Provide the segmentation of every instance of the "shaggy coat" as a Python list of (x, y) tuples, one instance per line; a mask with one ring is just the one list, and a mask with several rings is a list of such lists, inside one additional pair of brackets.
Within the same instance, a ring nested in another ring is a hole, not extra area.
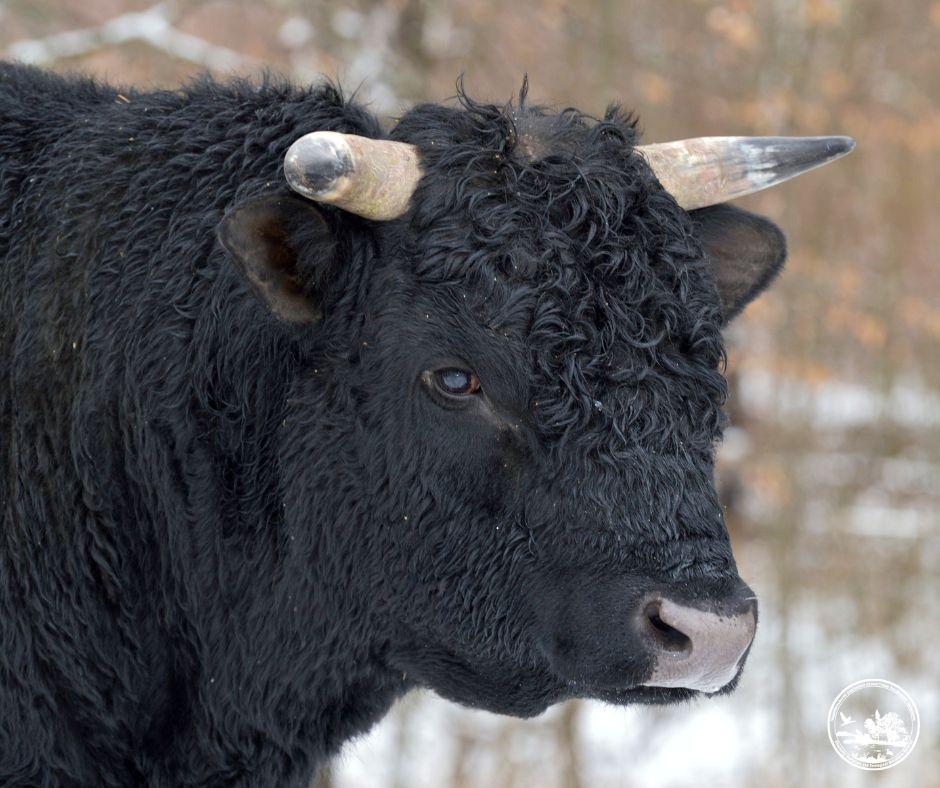
[[(317, 129), (384, 137), (377, 119), (328, 84), (313, 87), (200, 80), (179, 91), (144, 93), (0, 63), (0, 785), (308, 785), (317, 764), (381, 717), (399, 695), (420, 684), (462, 703), (524, 716), (573, 695), (619, 702), (664, 702), (690, 697), (689, 690), (638, 687), (649, 659), (607, 623), (618, 615), (605, 588), (631, 599), (656, 583), (689, 597), (740, 587), (712, 480), (713, 448), (723, 428), (722, 322), (770, 280), (783, 259), (782, 238), (762, 220), (720, 208), (694, 217), (679, 208), (632, 149), (638, 137), (631, 119), (613, 108), (602, 120), (516, 105), (418, 105), (390, 133), (419, 147), (427, 173), (404, 219), (378, 224), (286, 196), (280, 162), (292, 141)], [(266, 240), (292, 249), (292, 280), (324, 315), (316, 326), (287, 326), (254, 295), (216, 235), (221, 221), (269, 194), (290, 214)], [(724, 220), (732, 231), (760, 230), (773, 258), (723, 303), (702, 242)], [(423, 371), (443, 362), (473, 367), (486, 395), (457, 411), (421, 385)]]

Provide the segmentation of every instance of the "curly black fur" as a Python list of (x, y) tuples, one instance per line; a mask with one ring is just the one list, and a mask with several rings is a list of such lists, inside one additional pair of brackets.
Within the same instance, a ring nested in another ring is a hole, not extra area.
[[(314, 328), (285, 326), (253, 296), (214, 234), (225, 212), (268, 193), (282, 193), (282, 154), (300, 134), (325, 129), (382, 137), (378, 121), (329, 84), (304, 90), (270, 79), (262, 83), (198, 81), (179, 91), (141, 93), (0, 63), (0, 620), (0, 782), (4, 785), (306, 785), (319, 762), (382, 716), (396, 697), (419, 684), (466, 704), (527, 716), (571, 695), (654, 703), (686, 698), (691, 691), (636, 687), (651, 665), (622, 622), (623, 611), (651, 588), (666, 588), (681, 598), (724, 598), (740, 587), (712, 480), (713, 448), (722, 426), (722, 306), (695, 226), (633, 152), (636, 124), (614, 107), (601, 119), (527, 105), (491, 106), (461, 96), (459, 106), (419, 105), (400, 119), (390, 136), (418, 144), (427, 173), (406, 218), (381, 225), (322, 208), (334, 241), (328, 255), (316, 233), (295, 237), (307, 288), (324, 317)], [(475, 368), (485, 393), (466, 408), (444, 408), (421, 383), (421, 372), (446, 361)]]

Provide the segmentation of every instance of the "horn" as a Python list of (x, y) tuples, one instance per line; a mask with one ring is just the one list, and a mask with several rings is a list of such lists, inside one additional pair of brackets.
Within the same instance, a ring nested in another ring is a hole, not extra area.
[(848, 154), (855, 146), (854, 139), (844, 136), (821, 136), (817, 137), (704, 137), (664, 143), (639, 146), (635, 149), (643, 155), (665, 190), (671, 194), (682, 208), (690, 210), (720, 203), (770, 187)]
[(307, 198), (335, 206), (368, 219), (383, 221), (397, 218), (407, 211), (411, 198), (423, 173), (416, 148), (410, 144), (327, 131), (319, 131), (300, 137), (289, 147), (284, 160), (285, 177), (292, 189)]

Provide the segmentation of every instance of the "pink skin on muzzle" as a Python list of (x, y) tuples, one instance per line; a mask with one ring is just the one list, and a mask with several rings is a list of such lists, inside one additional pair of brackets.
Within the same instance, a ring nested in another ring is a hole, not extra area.
[(653, 671), (645, 686), (685, 688), (714, 693), (729, 683), (737, 674), (741, 658), (753, 640), (756, 629), (756, 617), (752, 606), (743, 612), (725, 613), (706, 611), (683, 605), (663, 597), (653, 597), (640, 606), (638, 626), (652, 644), (654, 659)]

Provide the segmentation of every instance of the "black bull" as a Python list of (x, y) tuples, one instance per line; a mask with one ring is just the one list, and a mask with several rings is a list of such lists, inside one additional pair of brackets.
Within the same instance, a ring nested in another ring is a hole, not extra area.
[(330, 86), (198, 82), (180, 91), (141, 93), (0, 64), (0, 783), (7, 785), (305, 785), (322, 759), (380, 718), (397, 696), (422, 684), (461, 703), (527, 716), (569, 696), (656, 704), (734, 688), (754, 632), (757, 605), (736, 571), (712, 478), (725, 394), (721, 326), (770, 281), (786, 256), (782, 235), (771, 222), (725, 205), (687, 212), (661, 186), (635, 146), (634, 123), (614, 108), (601, 120), (525, 106), (423, 105), (405, 114), (391, 134), (419, 150), (424, 174), (404, 216), (381, 223), (289, 194), (282, 159), (297, 137), (321, 129), (382, 138), (378, 120)]

